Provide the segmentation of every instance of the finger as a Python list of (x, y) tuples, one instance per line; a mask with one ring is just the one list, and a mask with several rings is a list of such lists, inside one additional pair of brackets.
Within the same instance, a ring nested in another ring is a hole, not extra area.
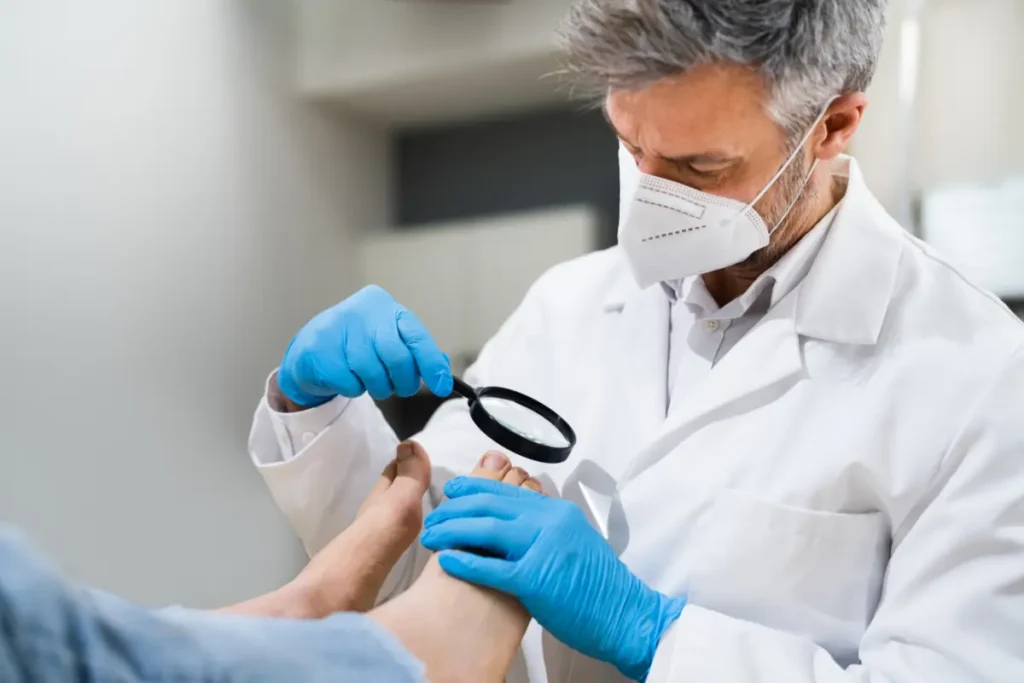
[(422, 531), (421, 544), (431, 551), (456, 550), (461, 549), (477, 551), (512, 560), (522, 558), (536, 539), (536, 532), (525, 525), (489, 517), (478, 517), (447, 520)]
[(543, 497), (538, 493), (529, 489), (511, 485), (501, 482), (472, 477), (457, 477), (448, 481), (444, 488), (445, 495), (450, 499), (454, 499), (479, 494), (490, 494), (512, 498), (530, 498)]
[(379, 400), (387, 399), (393, 392), (393, 387), (387, 372), (383, 364), (374, 349), (369, 335), (361, 330), (351, 330), (347, 333), (344, 343), (344, 350), (349, 369), (359, 378), (372, 398)]
[(436, 395), (443, 397), (451, 394), (453, 382), (449, 359), (439, 348), (425, 327), (411, 311), (400, 306), (396, 314), (397, 329), (403, 341), (413, 355), (420, 374), (429, 389)]
[(440, 567), (449, 575), (467, 582), (491, 588), (503, 592), (515, 595), (513, 578), (515, 569), (514, 563), (506, 559), (485, 557), (462, 551), (445, 551), (438, 556)]
[[(346, 360), (340, 356), (319, 364), (323, 366), (322, 372), (323, 376), (322, 384), (330, 394), (337, 394), (349, 398), (355, 398), (366, 392), (366, 386), (349, 368)], [(316, 394), (316, 389), (311, 392)]]
[(511, 520), (517, 518), (524, 511), (522, 501), (490, 494), (481, 494), (457, 499), (445, 501), (427, 516), (425, 523), (426, 528), (448, 520), (460, 518), (483, 517), (490, 517), (502, 520)]
[(323, 353), (314, 353), (293, 340), (285, 354), (278, 375), (278, 385), (284, 395), (297, 404), (309, 407), (321, 404), (339, 394), (351, 398), (361, 395), (365, 391), (365, 387), (348, 369), (341, 349), (329, 356)]
[(396, 328), (375, 329), (372, 342), (376, 355), (384, 366), (396, 394), (401, 397), (408, 397), (414, 395), (420, 388), (420, 378), (416, 363), (412, 354), (401, 338)]
[(308, 407), (322, 403), (338, 394), (353, 399), (366, 391), (363, 383), (349, 370), (343, 361), (318, 358), (311, 353), (306, 353), (293, 365), (286, 363), (279, 374), (279, 386), (288, 398), (300, 405)]
[(325, 349), (315, 353), (307, 352), (305, 358), (309, 365), (309, 371), (302, 373), (301, 377), (311, 377), (323, 388), (330, 392), (339, 394), (348, 398), (355, 398), (366, 392), (366, 386), (350, 368), (348, 359), (343, 348), (337, 348), (334, 353), (328, 353)]

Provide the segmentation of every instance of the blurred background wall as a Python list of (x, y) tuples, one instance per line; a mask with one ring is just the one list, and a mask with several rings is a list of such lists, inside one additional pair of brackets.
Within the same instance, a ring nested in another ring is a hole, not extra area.
[(870, 185), (890, 211), (899, 214), (923, 193), (953, 184), (994, 182), (1024, 173), (1024, 129), (1013, 122), (1024, 103), (1024, 47), (1019, 38), (1024, 30), (1024, 3), (1019, 0), (891, 0), (888, 33), (872, 88), (870, 107), (851, 150), (861, 162)]
[[(0, 373), (6, 379), (0, 402), (0, 518), (24, 527), (75, 576), (145, 602), (213, 605), (249, 595), (287, 579), (302, 563), (301, 552), (248, 461), (244, 440), (264, 381), (299, 324), (368, 281), (382, 283), (417, 310), (462, 369), (535, 277), (550, 264), (614, 242), (618, 180), (614, 139), (598, 113), (571, 102), (546, 74), (558, 64), (551, 35), (569, 0), (460, 1), (456, 0), (105, 0), (81, 4), (54, 0), (0, 0), (0, 321)], [(956, 216), (954, 238), (982, 244), (974, 272), (988, 274), (987, 257), (1024, 274), (1024, 227), (1010, 181), (1024, 174), (1024, 130), (1014, 117), (1024, 106), (1024, 4), (1017, 0), (892, 0), (889, 37), (871, 94), (872, 104), (853, 150), (881, 201), (911, 229), (928, 237), (924, 216)], [(402, 435), (414, 431), (436, 403), (425, 396), (382, 406)], [(932, 232), (958, 253), (946, 221)], [(1019, 277), (1005, 292), (1015, 306), (1024, 299)], [(985, 234), (999, 219), (1002, 238)]]
[(356, 286), (347, 259), (353, 226), (384, 224), (387, 211), (387, 138), (379, 128), (327, 114), (294, 95), (294, 14), (288, 3), (106, 0), (88, 3), (29, 0), (0, 3), (0, 319), (0, 377), (0, 519), (19, 524), (75, 576), (146, 602), (210, 605), (251, 595), (291, 577), (302, 564), (302, 552), (248, 460), (245, 444), (251, 417), (265, 381), (297, 325)]

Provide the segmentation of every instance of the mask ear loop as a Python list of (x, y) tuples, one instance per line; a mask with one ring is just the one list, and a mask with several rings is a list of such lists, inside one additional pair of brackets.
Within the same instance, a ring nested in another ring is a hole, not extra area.
[(818, 163), (818, 159), (815, 159), (808, 173), (805, 177), (803, 181), (800, 189), (788, 206), (786, 210), (773, 227), (768, 230), (768, 234), (772, 235), (775, 231), (786, 219), (802, 195)]
[[(792, 162), (802, 150), (817, 126), (822, 121), (830, 106), (838, 97), (834, 96), (827, 102), (814, 122), (808, 129), (803, 137), (790, 155), (784, 162), (776, 173), (760, 192), (735, 217), (722, 225), (728, 227), (734, 224), (740, 217), (748, 212), (756, 203), (762, 199), (784, 173)], [(817, 163), (816, 159), (800, 191), (782, 219), (791, 211), (797, 200), (802, 194)], [(771, 228), (770, 235), (775, 228)], [(781, 221), (774, 226), (777, 227)]]

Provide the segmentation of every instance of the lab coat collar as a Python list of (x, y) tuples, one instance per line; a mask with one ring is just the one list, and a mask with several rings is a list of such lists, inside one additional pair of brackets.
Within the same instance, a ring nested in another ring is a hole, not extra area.
[(775, 264), (762, 275), (771, 278), (771, 289), (770, 306), (774, 307), (800, 284), (806, 276), (817, 257), (846, 197), (835, 207)]
[[(795, 313), (796, 330), (800, 335), (838, 343), (866, 345), (877, 341), (889, 305), (901, 252), (902, 229), (886, 212), (867, 187), (856, 161), (844, 154), (833, 162), (833, 174), (848, 177), (846, 194), (834, 213), (830, 226), (818, 226), (827, 230), (806, 274), (796, 289), (797, 302)], [(627, 301), (635, 297), (640, 288), (625, 269), (605, 298), (602, 306), (605, 311), (621, 311)]]
[(846, 195), (838, 210), (831, 229), (801, 286), (797, 289), (796, 330), (800, 335), (845, 344), (872, 345), (877, 342), (891, 300), (905, 237), (903, 228), (890, 217), (868, 188), (854, 159), (844, 156), (836, 161), (844, 167), (849, 180)]

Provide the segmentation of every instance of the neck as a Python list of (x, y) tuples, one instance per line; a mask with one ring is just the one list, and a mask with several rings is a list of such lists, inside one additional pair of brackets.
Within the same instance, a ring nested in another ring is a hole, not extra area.
[(723, 306), (746, 292), (759, 277), (787, 253), (829, 213), (841, 201), (845, 188), (832, 177), (830, 169), (825, 166), (816, 171), (813, 179), (814, 189), (808, 202), (799, 208), (787, 223), (776, 230), (772, 237), (772, 243), (755, 257), (736, 265), (703, 275), (706, 288), (719, 306)]

